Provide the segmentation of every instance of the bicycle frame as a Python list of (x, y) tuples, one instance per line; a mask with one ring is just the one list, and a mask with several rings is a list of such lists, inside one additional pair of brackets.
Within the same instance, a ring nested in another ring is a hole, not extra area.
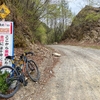
[[(29, 53), (25, 53), (21, 55), (19, 59), (17, 60), (18, 64), (17, 63), (16, 65), (14, 60), (16, 59), (12, 59), (14, 58), (10, 56), (6, 57), (6, 58), (10, 59), (14, 67), (18, 74), (18, 76), (14, 77), (12, 76), (14, 76), (14, 72), (11, 72), (11, 77), (7, 79), (8, 83), (10, 82), (8, 81), (14, 80), (18, 80), (22, 83), (24, 84), (25, 83), (26, 69), (26, 65), (28, 61), (27, 56), (27, 54), (34, 54), (30, 52)], [(21, 65), (20, 62), (23, 62)], [(21, 67), (22, 65), (22, 69)]]

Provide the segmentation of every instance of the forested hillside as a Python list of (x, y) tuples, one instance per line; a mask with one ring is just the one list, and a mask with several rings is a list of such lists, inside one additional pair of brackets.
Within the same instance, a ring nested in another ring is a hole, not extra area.
[(69, 8), (68, 7), (68, 3), (65, 2), (65, 0), (62, 0), (58, 3), (54, 3), (50, 2), (50, 0), (16, 0), (1, 0), (0, 3), (1, 6), (4, 3), (7, 5), (11, 12), (7, 17), (6, 20), (9, 21), (13, 21), (14, 23), (14, 41), (15, 47), (25, 47), (30, 43), (28, 42), (34, 43), (49, 44), (55, 42), (59, 42), (61, 39), (63, 35), (64, 31), (66, 28), (68, 23), (70, 23), (72, 16), (72, 14)]
[(64, 35), (63, 38), (63, 39), (68, 40), (75, 40), (79, 42), (94, 43), (100, 43), (100, 7), (85, 6), (77, 15), (74, 19), (70, 27), (66, 30)]

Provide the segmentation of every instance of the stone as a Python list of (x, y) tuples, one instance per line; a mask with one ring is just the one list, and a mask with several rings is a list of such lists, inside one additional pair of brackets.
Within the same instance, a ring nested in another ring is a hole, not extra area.
[(54, 56), (59, 57), (62, 55), (58, 53), (53, 53)]

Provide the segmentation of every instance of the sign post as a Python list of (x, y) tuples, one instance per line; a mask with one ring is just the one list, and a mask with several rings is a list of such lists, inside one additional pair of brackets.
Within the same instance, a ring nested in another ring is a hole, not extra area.
[(4, 58), (9, 55), (12, 56), (14, 54), (14, 50), (12, 49), (14, 49), (13, 44), (13, 22), (9, 21), (5, 21), (6, 16), (10, 13), (10, 11), (5, 4), (2, 4), (0, 7), (0, 18), (4, 19), (1, 21), (0, 22), (0, 66), (2, 66), (7, 65), (12, 66), (11, 62), (8, 61)]

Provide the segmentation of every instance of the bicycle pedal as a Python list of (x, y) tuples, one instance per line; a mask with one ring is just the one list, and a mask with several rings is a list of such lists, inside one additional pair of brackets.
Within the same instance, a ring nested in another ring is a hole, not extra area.
[(22, 84), (25, 86), (27, 86), (28, 82), (26, 81)]

